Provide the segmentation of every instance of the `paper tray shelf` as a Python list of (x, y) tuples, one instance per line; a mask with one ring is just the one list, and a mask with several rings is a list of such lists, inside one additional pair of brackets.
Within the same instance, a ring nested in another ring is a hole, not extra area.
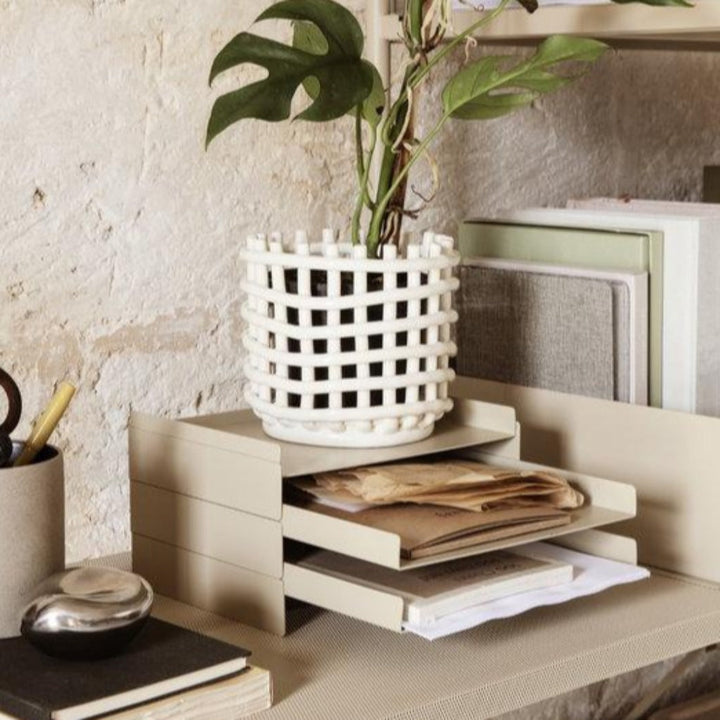
[[(530, 468), (519, 461), (519, 434), (514, 409), (480, 401), (457, 399), (454, 411), (440, 422), (434, 435), (425, 441), (393, 448), (351, 450), (311, 447), (276, 441), (264, 435), (260, 423), (249, 410), (184, 420), (169, 420), (133, 413), (130, 425), (131, 516), (134, 568), (164, 594), (281, 634), (285, 632), (284, 596), (290, 595), (361, 618), (367, 615), (359, 587), (350, 590), (330, 581), (299, 582), (300, 573), (285, 558), (283, 541), (297, 541), (396, 569), (436, 563), (532, 541), (563, 537), (585, 538), (591, 552), (596, 545), (591, 529), (635, 516), (635, 492), (631, 486), (577, 474), (566, 474), (588, 498), (588, 506), (573, 514), (572, 524), (409, 562), (400, 558), (400, 536), (283, 503), (283, 481), (287, 478), (328, 470), (433, 455), (458, 454), (497, 464)], [(380, 624), (400, 630), (396, 607), (388, 613), (384, 609)], [(635, 561), (635, 545), (628, 540), (621, 559)], [(614, 543), (604, 539), (596, 548), (603, 555)], [(384, 599), (380, 606), (391, 605), (397, 598)], [(598, 532), (597, 537), (613, 537)]]
[(285, 504), (283, 510), (283, 531), (285, 537), (397, 570), (405, 570), (543, 540), (548, 540), (634, 518), (636, 511), (636, 495), (633, 487), (629, 485), (502, 457), (475, 450), (464, 450), (452, 454), (472, 458), (490, 464), (523, 470), (544, 469), (568, 479), (586, 498), (586, 505), (570, 513), (572, 518), (570, 524), (485, 543), (428, 557), (410, 560), (401, 557), (399, 535), (358, 524), (346, 519), (316, 512), (311, 509)]

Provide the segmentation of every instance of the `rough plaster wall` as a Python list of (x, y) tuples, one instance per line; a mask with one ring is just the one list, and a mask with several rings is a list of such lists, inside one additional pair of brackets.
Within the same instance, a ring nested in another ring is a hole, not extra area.
[[(269, 3), (263, 1), (115, 0), (0, 0), (0, 364), (13, 372), (23, 388), (27, 407), (19, 437), (62, 377), (76, 381), (81, 390), (55, 439), (67, 455), (68, 556), (70, 560), (122, 550), (129, 546), (125, 426), (130, 408), (172, 416), (234, 408), (241, 404), (240, 296), (235, 255), (238, 242), (248, 231), (345, 225), (353, 189), (352, 147), (346, 122), (323, 127), (249, 124), (223, 135), (206, 155), (201, 138), (211, 100), (205, 81), (213, 53)], [(454, 231), (460, 218), (518, 204), (557, 204), (572, 195), (630, 193), (654, 198), (698, 199), (703, 164), (720, 163), (720, 145), (715, 141), (720, 115), (720, 93), (710, 91), (720, 71), (720, 57), (707, 53), (622, 52), (606, 58), (579, 85), (514, 117), (480, 126), (458, 123), (434, 147), (444, 181), (434, 205), (416, 226)], [(662, 671), (659, 666), (638, 677), (589, 689), (513, 717), (616, 718), (619, 706)], [(431, 102), (442, 88), (438, 80), (425, 98)], [(417, 177), (417, 188), (427, 194), (427, 184)], [(359, 11), (363, 0), (354, 0), (347, 5)]]
[(24, 391), (27, 409), (18, 437), (26, 434), (31, 418), (47, 400), (57, 380), (67, 377), (79, 385), (79, 393), (54, 439), (67, 453), (68, 557), (74, 559), (129, 547), (126, 424), (130, 408), (176, 416), (236, 407), (241, 404), (240, 292), (236, 255), (237, 243), (250, 230), (342, 223), (354, 178), (350, 137), (339, 125), (324, 127), (249, 124), (222, 137), (205, 154), (203, 136), (212, 97), (206, 83), (212, 56), (236, 31), (249, 25), (264, 3), (174, 0), (160, 2), (80, 0), (29, 1), (0, 0), (0, 308), (0, 364), (13, 372)]

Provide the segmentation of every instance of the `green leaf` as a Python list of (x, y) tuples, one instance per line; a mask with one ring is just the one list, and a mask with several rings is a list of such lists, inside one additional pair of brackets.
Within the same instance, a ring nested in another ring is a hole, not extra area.
[(503, 93), (482, 96), (464, 105), (453, 114), (454, 118), (475, 120), (494, 119), (509, 114), (522, 107), (529, 105), (537, 98), (538, 94), (533, 92), (523, 93)]
[[(324, 35), (317, 26), (309, 22), (294, 22), (293, 47), (306, 52), (322, 55), (328, 52), (328, 45)], [(383, 109), (386, 99), (381, 77), (376, 67), (367, 61), (363, 61), (373, 75), (373, 83), (371, 92), (362, 104), (362, 117), (373, 126), (377, 127), (381, 119)], [(310, 99), (316, 99), (320, 91), (319, 83), (315, 77), (309, 77), (303, 82), (303, 86)], [(354, 115), (355, 107), (348, 112)]]
[[(297, 21), (293, 23), (293, 47), (306, 52), (318, 55), (326, 55), (329, 49), (328, 42), (320, 29), (315, 24), (308, 22)], [(303, 86), (306, 92), (311, 99), (316, 99), (320, 92), (320, 86), (317, 78), (310, 76), (303, 81)]]
[(530, 61), (533, 68), (544, 68), (550, 65), (570, 61), (592, 62), (600, 58), (609, 47), (605, 44), (596, 40), (585, 38), (562, 35), (555, 35), (549, 37), (540, 44)]
[(535, 91), (539, 93), (545, 93), (557, 90), (569, 84), (574, 79), (570, 77), (560, 76), (544, 70), (529, 70), (520, 77), (514, 81), (518, 87)]
[(376, 67), (370, 63), (366, 63), (372, 68), (373, 80), (372, 88), (370, 93), (364, 102), (362, 112), (364, 118), (372, 127), (377, 127), (382, 119), (382, 115), (386, 100), (386, 94), (383, 85), (382, 79)]
[(309, 121), (322, 122), (337, 119), (364, 102), (373, 91), (374, 77), (372, 65), (362, 59), (363, 41), (362, 31), (353, 14), (334, 0), (282, 0), (266, 10), (257, 20), (285, 19), (312, 23), (323, 37), (323, 52), (310, 52), (249, 33), (241, 33), (231, 40), (218, 54), (211, 69), (210, 82), (219, 74), (237, 66), (249, 63), (265, 68), (268, 73), (267, 77), (219, 97), (214, 103), (207, 131), (207, 145), (223, 130), (242, 119), (253, 118), (274, 122), (290, 117), (292, 100), (299, 86), (312, 78), (316, 82), (314, 102), (296, 117)]
[(364, 37), (361, 27), (353, 14), (342, 5), (332, 0), (281, 0), (268, 8), (258, 17), (257, 21), (269, 19), (282, 19), (296, 21), (307, 21), (316, 25), (324, 35), (328, 45), (328, 54), (359, 58), (362, 54), (364, 43)]
[(511, 56), (499, 55), (487, 56), (466, 67), (447, 83), (442, 96), (446, 114), (459, 119), (488, 119), (508, 114), (516, 109), (527, 106), (537, 97), (565, 86), (578, 75), (559, 74), (555, 72), (569, 62), (589, 63), (601, 56), (608, 46), (594, 40), (562, 36), (552, 36), (541, 43), (532, 57), (512, 64), (515, 59)]

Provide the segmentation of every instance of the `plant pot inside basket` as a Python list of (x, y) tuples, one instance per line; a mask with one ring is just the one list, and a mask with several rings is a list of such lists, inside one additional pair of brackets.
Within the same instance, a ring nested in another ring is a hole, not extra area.
[(358, 258), (288, 253), (255, 248), (245, 254), (248, 264), (248, 305), (244, 313), (249, 325), (245, 340), (249, 355), (245, 370), (250, 382), (245, 394), (268, 434), (281, 439), (310, 444), (342, 446), (388, 446), (421, 439), (432, 432), (434, 422), (452, 407), (446, 387), (454, 374), (448, 363), (456, 348), (450, 341), (450, 325), (456, 318), (449, 299), (458, 282), (451, 275), (456, 256), (406, 259), (361, 260), (362, 270), (357, 270)]

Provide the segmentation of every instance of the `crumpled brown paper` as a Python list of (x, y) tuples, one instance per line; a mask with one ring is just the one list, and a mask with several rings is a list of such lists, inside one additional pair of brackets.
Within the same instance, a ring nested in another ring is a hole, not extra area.
[(584, 499), (564, 478), (542, 470), (526, 471), (508, 469), (465, 460), (450, 460), (439, 462), (417, 463), (402, 463), (374, 466), (317, 474), (311, 482), (302, 482), (302, 489), (318, 497), (343, 502), (363, 502), (379, 505), (398, 503), (410, 503), (446, 506), (479, 512), (501, 508), (544, 506), (559, 509), (573, 509), (582, 506)]

